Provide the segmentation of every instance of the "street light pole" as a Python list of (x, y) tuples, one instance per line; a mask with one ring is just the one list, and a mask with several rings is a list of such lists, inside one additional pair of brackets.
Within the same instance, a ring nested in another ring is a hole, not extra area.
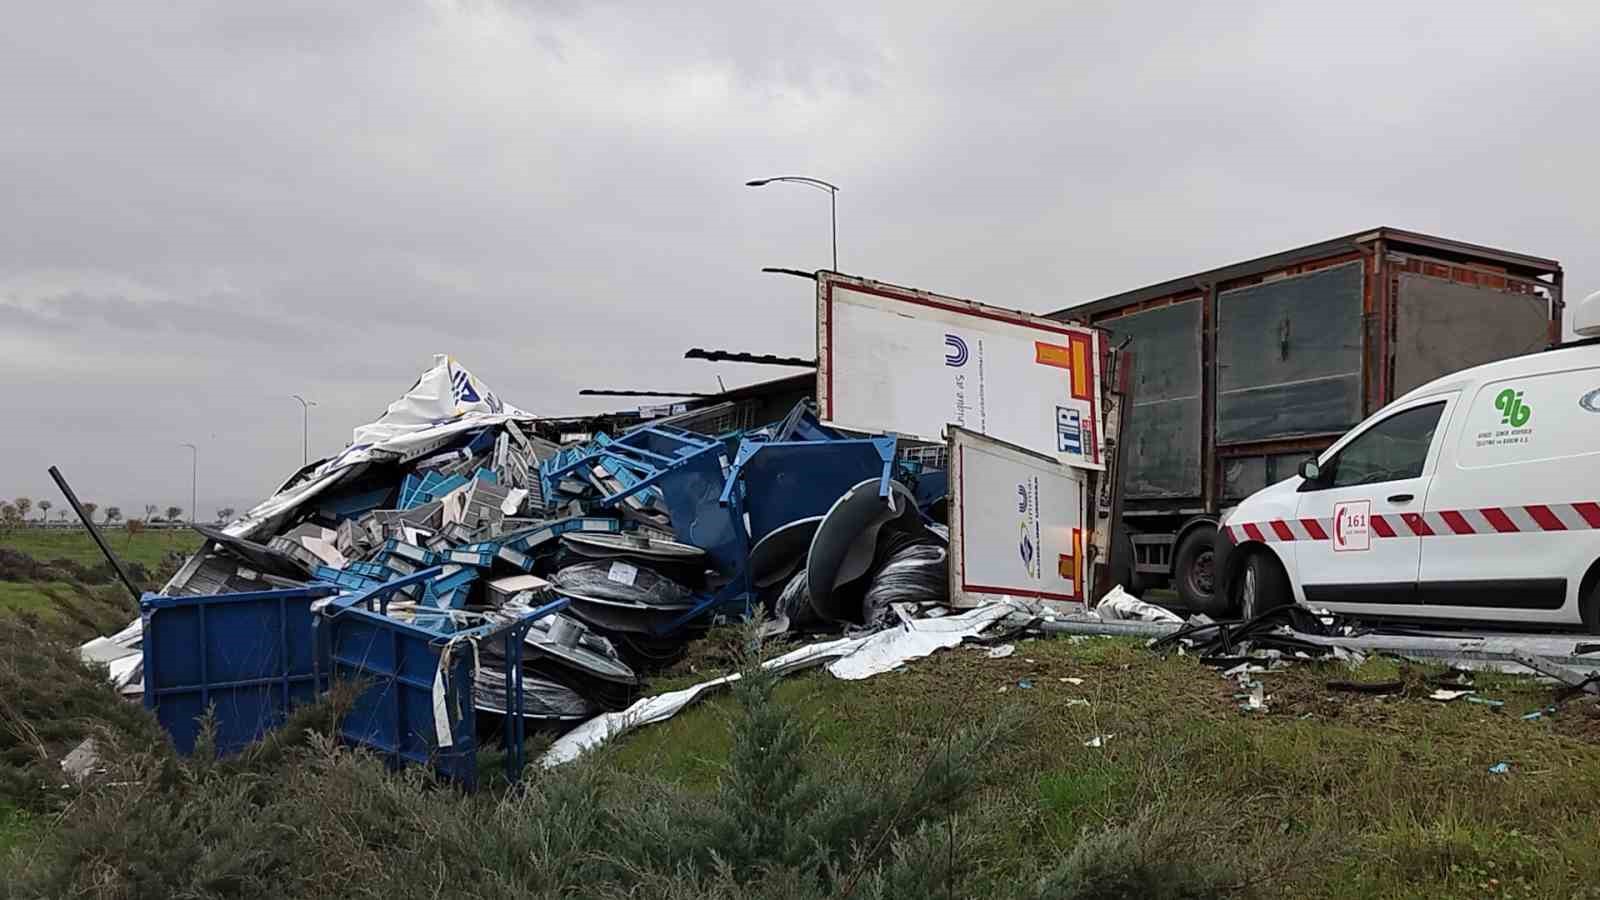
[(191, 489), (190, 525), (194, 525), (195, 520), (197, 499), (197, 480), (198, 448), (195, 444), (187, 442), (180, 444), (192, 450)]
[(303, 422), (302, 435), (303, 453), (302, 466), (304, 467), (308, 462), (308, 411), (309, 407), (317, 405), (315, 401), (309, 401), (298, 394), (293, 394), (292, 397), (301, 403), (303, 410)]
[(760, 187), (775, 182), (794, 183), (827, 191), (830, 196), (830, 213), (833, 265), (832, 270), (838, 272), (837, 239), (836, 196), (839, 188), (828, 182), (804, 176), (780, 176), (745, 182), (748, 187)]

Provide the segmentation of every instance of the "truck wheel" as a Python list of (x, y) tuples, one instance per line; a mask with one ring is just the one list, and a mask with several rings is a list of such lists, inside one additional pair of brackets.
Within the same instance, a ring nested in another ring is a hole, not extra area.
[(1172, 580), (1183, 606), (1188, 609), (1214, 615), (1222, 613), (1227, 604), (1218, 602), (1215, 593), (1215, 580), (1213, 546), (1216, 535), (1215, 526), (1203, 525), (1190, 530), (1178, 543), (1174, 556)]
[(1289, 602), (1291, 592), (1287, 577), (1282, 567), (1268, 551), (1257, 549), (1252, 552), (1246, 561), (1239, 579), (1238, 599), (1241, 618), (1248, 620)]
[(1108, 561), (1109, 578), (1112, 586), (1121, 585), (1128, 593), (1138, 596), (1139, 592), (1134, 582), (1136, 577), (1133, 572), (1133, 549), (1127, 528), (1119, 528), (1113, 532)]

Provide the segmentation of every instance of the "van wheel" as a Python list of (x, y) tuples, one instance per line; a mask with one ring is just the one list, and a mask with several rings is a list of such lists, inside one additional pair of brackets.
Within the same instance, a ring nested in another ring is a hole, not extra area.
[(1591, 589), (1588, 596), (1584, 602), (1581, 611), (1582, 619), (1585, 630), (1590, 634), (1600, 634), (1600, 582), (1597, 582)]
[(1223, 611), (1215, 593), (1214, 548), (1216, 529), (1209, 524), (1194, 528), (1181, 539), (1174, 554), (1172, 581), (1183, 607), (1215, 616)]
[(1291, 593), (1286, 573), (1269, 551), (1259, 549), (1252, 552), (1245, 564), (1239, 580), (1238, 599), (1241, 619), (1252, 619), (1274, 608), (1288, 604)]

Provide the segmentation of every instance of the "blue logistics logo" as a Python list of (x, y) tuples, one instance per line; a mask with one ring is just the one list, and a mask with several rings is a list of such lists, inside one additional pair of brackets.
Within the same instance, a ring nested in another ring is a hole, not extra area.
[(452, 372), (452, 386), (454, 395), (457, 402), (463, 404), (483, 403), (489, 407), (490, 412), (497, 414), (503, 411), (503, 404), (495, 394), (489, 391), (484, 391), (484, 396), (480, 397), (472, 382), (471, 378), (465, 371), (457, 369)]
[(1017, 483), (1019, 522), (1019, 540), (1018, 551), (1026, 573), (1033, 578), (1038, 578), (1040, 574), (1039, 568), (1042, 549), (1039, 531), (1040, 524), (1037, 509), (1037, 499), (1038, 485), (1036, 478), (1029, 483)]
[(452, 381), (457, 401), (464, 403), (474, 403), (479, 402), (480, 398), (473, 387), (470, 376), (464, 371), (458, 370), (453, 372)]
[(969, 352), (966, 342), (958, 335), (946, 333), (944, 341), (946, 347), (945, 364), (951, 367), (963, 367), (969, 359)]
[(1064, 452), (1078, 454), (1083, 454), (1081, 416), (1079, 410), (1057, 406), (1056, 411), (1056, 427), (1058, 439), (1058, 452)]

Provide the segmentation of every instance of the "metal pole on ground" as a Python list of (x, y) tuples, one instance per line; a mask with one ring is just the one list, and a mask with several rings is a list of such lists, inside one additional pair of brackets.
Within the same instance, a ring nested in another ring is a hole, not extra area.
[(57, 467), (51, 466), (48, 471), (69, 504), (84, 524), (86, 529), (108, 561), (136, 603), (140, 600), (141, 595), (119, 559), (115, 556), (89, 516), (85, 512), (81, 504)]
[(196, 521), (197, 485), (198, 447), (192, 443), (185, 442), (180, 444), (192, 450), (191, 484), (190, 526)]

